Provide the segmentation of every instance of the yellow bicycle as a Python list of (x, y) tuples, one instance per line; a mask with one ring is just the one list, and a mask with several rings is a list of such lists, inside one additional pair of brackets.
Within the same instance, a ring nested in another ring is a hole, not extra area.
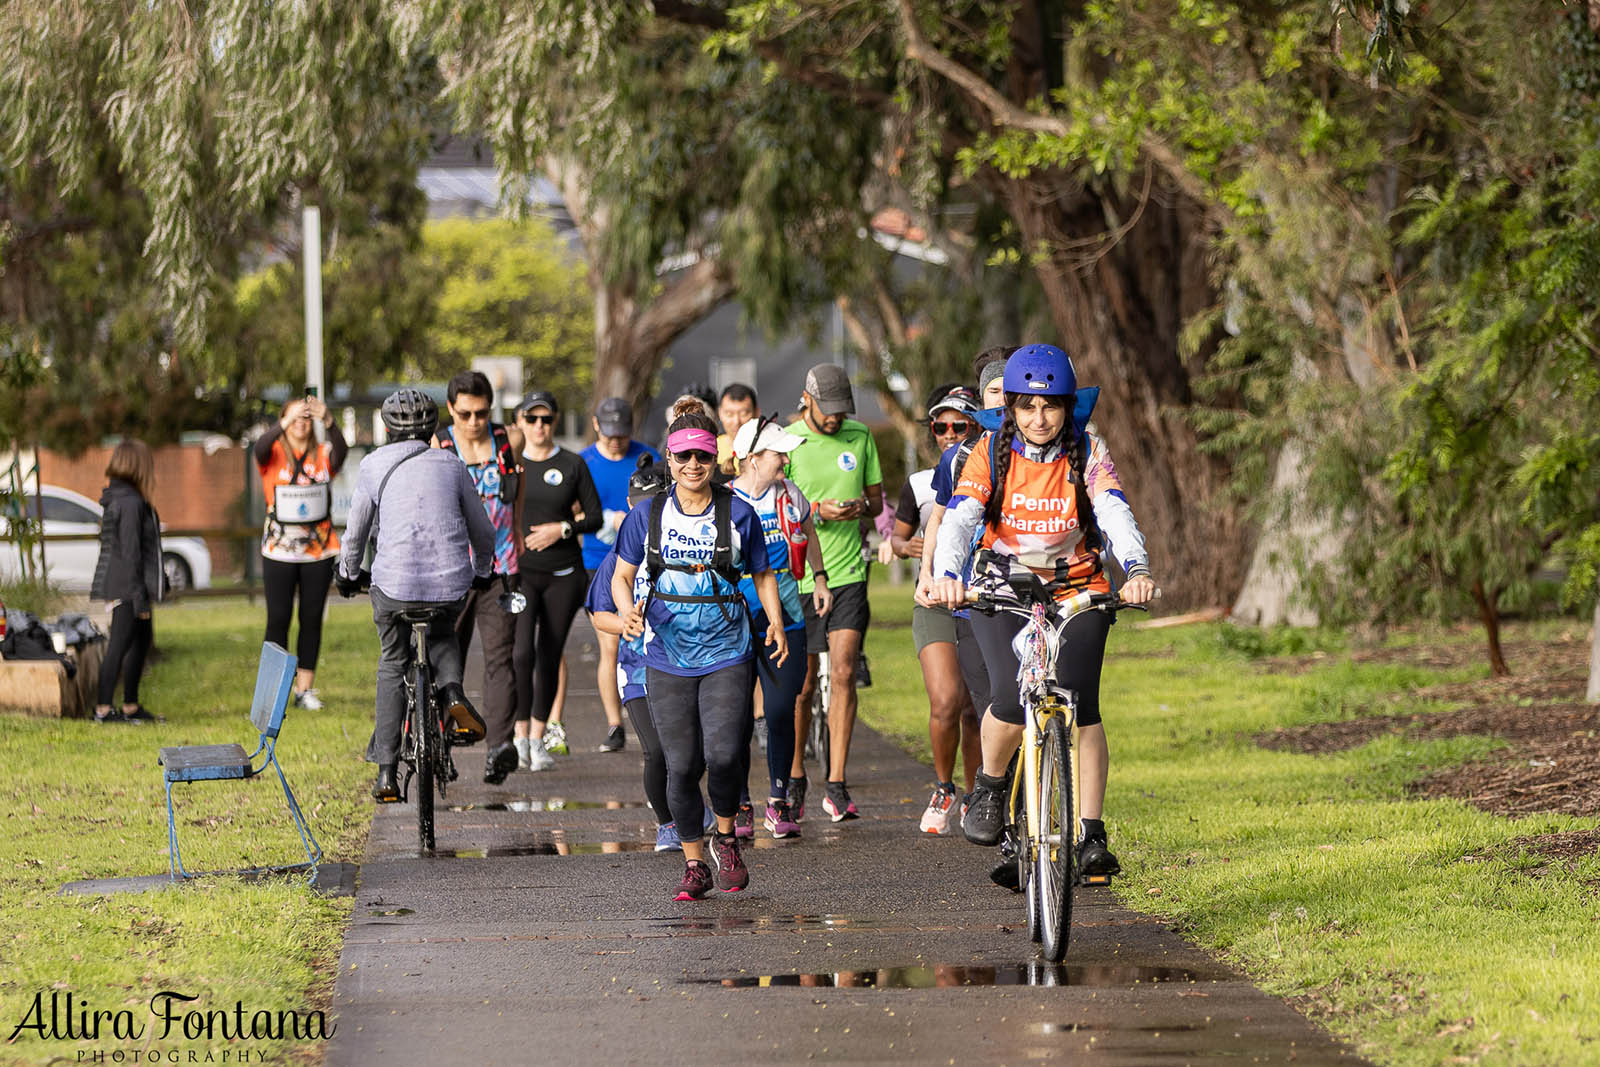
[[(1030, 938), (1039, 942), (1045, 959), (1060, 962), (1068, 944), (1079, 830), (1080, 788), (1077, 763), (1073, 758), (1077, 737), (1077, 692), (1058, 686), (1054, 673), (1062, 633), (1072, 618), (1087, 611), (1115, 612), (1124, 608), (1146, 609), (1123, 601), (1116, 593), (1070, 592), (1066, 559), (1055, 562), (1056, 577), (1047, 583), (1017, 560), (986, 551), (979, 554), (967, 598), (981, 612), (1014, 614), (1027, 620), (1013, 642), (1020, 664), (1017, 680), (1024, 714), (1024, 730), (1008, 797), (1008, 827), (1017, 848), (1018, 884), (1025, 897)], [(1109, 884), (1109, 875), (1085, 879), (1083, 884)]]

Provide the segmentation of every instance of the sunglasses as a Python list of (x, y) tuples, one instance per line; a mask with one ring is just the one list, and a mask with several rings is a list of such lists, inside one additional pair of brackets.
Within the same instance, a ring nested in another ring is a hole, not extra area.
[(686, 465), (693, 463), (698, 463), (702, 465), (709, 465), (713, 463), (716, 457), (712, 453), (697, 449), (693, 449), (682, 452), (671, 453), (671, 458), (678, 463)]
[(552, 425), (556, 420), (556, 416), (549, 414), (538, 415), (524, 412), (520, 415), (525, 421), (531, 424), (546, 425)]
[(489, 419), (489, 411), (486, 407), (485, 409), (468, 409), (458, 410), (452, 409), (452, 414), (457, 418), (463, 421), (483, 421)]
[(969, 421), (934, 421), (930, 423), (930, 428), (933, 434), (942, 435), (948, 432), (963, 434), (969, 433), (972, 425)]

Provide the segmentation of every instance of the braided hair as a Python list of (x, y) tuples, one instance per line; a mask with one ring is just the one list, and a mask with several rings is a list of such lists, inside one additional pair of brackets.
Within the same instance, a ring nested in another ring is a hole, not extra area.
[[(1065, 407), (1067, 416), (1057, 437), (1044, 447), (1057, 447), (1066, 456), (1071, 467), (1079, 526), (1088, 547), (1098, 550), (1103, 542), (1086, 487), (1086, 470), (1089, 445), (1086, 434), (1080, 433), (1072, 416), (1074, 399), (1071, 395), (1060, 398)], [(1008, 392), (1005, 399), (1005, 414), (996, 443), (996, 458), (992, 478), (993, 486), (984, 511), (984, 523), (991, 528), (998, 527), (1005, 498), (1005, 486), (1013, 453), (1013, 444), (1018, 431), (1013, 408), (1018, 401), (1026, 398), (1023, 394)]]

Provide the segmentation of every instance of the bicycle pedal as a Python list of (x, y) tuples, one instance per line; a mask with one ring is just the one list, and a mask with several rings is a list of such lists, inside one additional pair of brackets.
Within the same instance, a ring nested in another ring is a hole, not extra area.
[(1085, 874), (1079, 876), (1078, 884), (1083, 887), (1106, 887), (1111, 885), (1112, 877), (1110, 874)]

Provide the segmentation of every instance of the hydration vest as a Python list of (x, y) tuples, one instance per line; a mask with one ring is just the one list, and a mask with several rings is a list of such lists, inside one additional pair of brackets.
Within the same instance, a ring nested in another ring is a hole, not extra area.
[[(521, 467), (512, 449), (506, 427), (500, 424), (490, 422), (495, 459), (500, 475), (499, 499), (506, 504), (514, 503), (520, 485)], [(441, 449), (460, 455), (453, 434), (453, 427), (445, 427), (438, 431), (437, 435)]]
[[(683, 564), (666, 562), (661, 551), (662, 521), (670, 491), (658, 492), (651, 499), (645, 558), (645, 577), (651, 595), (667, 602), (688, 603), (716, 603), (724, 619), (731, 622), (739, 611), (747, 611), (746, 601), (739, 587), (742, 575), (733, 562), (731, 507), (734, 495), (731, 489), (713, 484), (711, 488), (715, 542), (711, 564)], [(667, 569), (694, 574), (708, 573), (712, 575), (713, 593), (704, 595), (683, 595), (657, 591), (656, 580)], [(726, 586), (726, 591), (718, 586), (718, 577)]]

